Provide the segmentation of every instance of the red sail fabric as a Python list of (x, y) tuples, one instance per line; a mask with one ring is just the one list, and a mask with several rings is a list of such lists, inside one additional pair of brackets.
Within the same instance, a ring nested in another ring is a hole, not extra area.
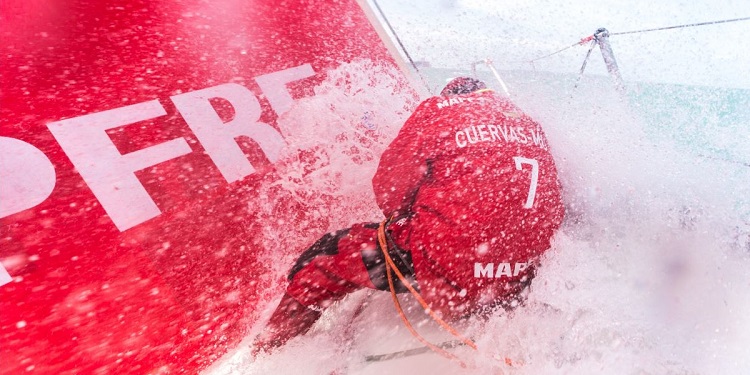
[[(276, 120), (298, 100), (311, 97), (328, 70), (360, 58), (396, 66), (362, 9), (354, 0), (330, 2), (276, 1), (10, 1), (0, 2), (0, 261), (0, 374), (36, 373), (47, 374), (116, 373), (120, 374), (197, 373), (240, 341), (257, 317), (256, 305), (270, 285), (259, 278), (271, 265), (257, 258), (263, 247), (257, 235), (267, 229), (268, 215), (259, 215), (259, 184), (277, 178), (273, 170), (284, 142)], [(313, 233), (325, 227), (303, 206), (278, 189), (261, 198), (278, 202), (276, 207), (288, 225), (307, 225)]]

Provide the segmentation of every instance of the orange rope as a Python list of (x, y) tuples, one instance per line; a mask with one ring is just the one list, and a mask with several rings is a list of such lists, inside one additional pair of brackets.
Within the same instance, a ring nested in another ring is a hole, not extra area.
[(386, 270), (389, 286), (394, 303), (399, 313), (407, 328), (418, 340), (434, 351), (450, 359), (456, 360), (460, 363), (462, 367), (466, 368), (466, 364), (457, 357), (449, 352), (431, 343), (421, 336), (413, 327), (404, 313), (396, 294), (391, 272), (395, 272), (397, 276), (422, 306), (429, 315), (441, 326), (464, 343), (477, 351), (477, 345), (471, 340), (458, 333), (456, 330), (434, 313), (418, 292), (413, 288), (411, 284), (398, 269), (388, 253), (388, 249), (385, 232), (385, 225), (388, 220), (381, 222), (378, 231), (378, 240), (386, 262)]
[(396, 295), (395, 290), (391, 276), (391, 267), (386, 266), (387, 277), (389, 278), (389, 285), (392, 297), (400, 316), (408, 330), (412, 333), (412, 335), (429, 348), (439, 354), (449, 359), (458, 361), (464, 369), (468, 366), (456, 356), (442, 348), (431, 343), (419, 334), (413, 327), (406, 316)]

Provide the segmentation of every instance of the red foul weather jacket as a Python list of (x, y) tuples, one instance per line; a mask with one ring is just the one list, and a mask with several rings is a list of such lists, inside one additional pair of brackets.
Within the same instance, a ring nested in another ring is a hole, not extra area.
[[(383, 154), (373, 184), (376, 199), (385, 216), (396, 219), (389, 225), (389, 232), (396, 244), (408, 254), (413, 267), (413, 277), (421, 295), (433, 309), (447, 318), (459, 318), (512, 297), (527, 285), (533, 275), (534, 264), (549, 247), (551, 238), (561, 223), (564, 213), (555, 165), (541, 127), (509, 101), (488, 89), (469, 94), (447, 97), (432, 97), (421, 103)], [(325, 302), (338, 300), (347, 293), (363, 287), (383, 289), (383, 263), (372, 262), (372, 256), (378, 252), (376, 225), (360, 224), (321, 239), (300, 259), (290, 275), (289, 295), (306, 306), (325, 306)]]

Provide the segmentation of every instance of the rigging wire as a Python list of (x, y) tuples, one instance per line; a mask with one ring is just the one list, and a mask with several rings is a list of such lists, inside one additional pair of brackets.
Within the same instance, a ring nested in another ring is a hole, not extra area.
[(566, 50), (577, 46), (582, 45), (590, 41), (594, 38), (594, 35), (593, 35), (583, 38), (578, 42), (546, 55), (535, 58), (530, 60), (524, 61), (521, 62), (528, 63), (532, 63), (535, 61), (549, 57), (562, 52)]
[(430, 94), (432, 94), (429, 84), (425, 80), (416, 64), (413, 60), (409, 53), (394, 29), (376, 0), (371, 0), (374, 5), (378, 11), (384, 22), (399, 45), (404, 53), (406, 57), (418, 75)]
[(729, 19), (725, 20), (713, 21), (697, 23), (671, 26), (655, 28), (631, 31), (610, 33), (610, 35), (621, 35), (639, 33), (665, 30), (681, 28), (692, 27), (725, 23), (742, 21), (746, 21), (750, 20), (750, 17), (742, 17), (744, 18)]
[[(659, 31), (682, 28), (702, 26), (744, 21), (749, 21), (750, 17), (743, 17), (740, 18), (721, 20), (687, 24), (662, 27), (629, 31), (621, 32), (610, 32), (608, 36), (621, 35)], [(582, 39), (578, 42), (548, 54), (530, 60), (518, 61), (514, 62), (532, 63), (536, 61), (542, 59), (553, 56), (566, 50), (584, 44), (594, 38), (594, 34)]]

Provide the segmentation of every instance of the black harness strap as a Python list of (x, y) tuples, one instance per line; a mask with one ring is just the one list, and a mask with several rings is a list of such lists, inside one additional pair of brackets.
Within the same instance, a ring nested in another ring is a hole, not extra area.
[[(387, 291), (390, 290), (387, 277), (385, 257), (381, 251), (362, 251), (361, 253), (363, 262), (367, 270), (371, 281), (377, 290)], [(398, 269), (412, 284), (412, 286), (418, 289), (415, 279), (411, 253), (397, 246), (390, 236), (389, 231), (386, 230), (386, 236), (388, 244), (388, 253)], [(394, 288), (397, 293), (403, 293), (408, 291), (399, 278), (393, 277)], [(377, 230), (379, 223), (370, 223), (364, 226)]]
[(347, 235), (351, 228), (347, 228), (333, 233), (327, 233), (317, 241), (300, 256), (290, 271), (287, 279), (291, 281), (297, 273), (311, 262), (315, 257), (323, 255), (334, 255), (338, 254), (338, 244), (341, 238)]

